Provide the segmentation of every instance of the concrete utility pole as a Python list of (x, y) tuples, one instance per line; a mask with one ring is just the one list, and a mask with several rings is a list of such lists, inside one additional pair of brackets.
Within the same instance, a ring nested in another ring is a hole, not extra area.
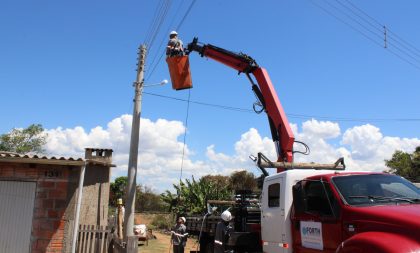
[(126, 208), (125, 212), (124, 225), (124, 240), (128, 240), (128, 238), (134, 235), (133, 231), (134, 221), (135, 208), (136, 186), (137, 167), (138, 153), (139, 135), (140, 121), (141, 111), (142, 93), (144, 82), (144, 70), (146, 54), (146, 46), (142, 45), (138, 48), (140, 49), (137, 67), (137, 76), (136, 80), (133, 85), (135, 88), (134, 104), (131, 137), (129, 158), (128, 169), (128, 178)]

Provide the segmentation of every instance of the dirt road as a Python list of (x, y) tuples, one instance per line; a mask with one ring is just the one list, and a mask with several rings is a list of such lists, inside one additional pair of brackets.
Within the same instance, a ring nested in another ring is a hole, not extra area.
[[(156, 237), (156, 239), (151, 239), (148, 241), (148, 245), (142, 244), (139, 245), (139, 252), (144, 253), (172, 253), (170, 238), (170, 233), (166, 234), (155, 230), (153, 233)], [(150, 224), (155, 216), (154, 214), (135, 214), (135, 224), (146, 224), (146, 226), (150, 227)], [(188, 238), (186, 247), (185, 249), (185, 253), (189, 253), (191, 251), (195, 251), (197, 247), (196, 240), (195, 238)]]
[[(158, 232), (154, 232), (154, 235), (158, 238), (153, 240), (149, 240), (149, 242), (147, 246), (143, 244), (139, 245), (139, 252), (144, 253), (167, 253), (171, 252), (172, 253), (172, 250), (170, 240), (170, 235), (165, 234)], [(196, 250), (197, 245), (195, 243), (195, 239), (191, 238), (189, 238), (185, 249), (185, 253)]]

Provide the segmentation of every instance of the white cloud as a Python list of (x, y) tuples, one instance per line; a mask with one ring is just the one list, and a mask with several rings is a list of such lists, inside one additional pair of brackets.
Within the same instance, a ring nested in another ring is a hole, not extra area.
[[(160, 191), (171, 187), (171, 183), (175, 183), (179, 180), (181, 167), (183, 162), (183, 178), (189, 177), (194, 173), (196, 177), (215, 172), (207, 163), (203, 161), (191, 160), (190, 156), (192, 155), (187, 145), (185, 148), (185, 156), (182, 163), (182, 157), (183, 143), (177, 139), (181, 137), (185, 130), (182, 122), (162, 119), (152, 122), (151, 120), (141, 118), (140, 139), (138, 163), (138, 182), (149, 185)], [(48, 135), (45, 147), (46, 151), (50, 155), (73, 157), (83, 157), (85, 148), (89, 147), (98, 148), (108, 148), (114, 150), (113, 157), (113, 163), (118, 166), (112, 169), (112, 176), (114, 177), (127, 175), (130, 140), (132, 119), (132, 115), (122, 115), (108, 123), (106, 128), (98, 126), (90, 130), (86, 130), (79, 126), (67, 129), (59, 128), (47, 130)]]
[(304, 133), (308, 136), (316, 138), (330, 139), (338, 137), (340, 134), (340, 128), (338, 124), (339, 123), (335, 123), (328, 121), (318, 121), (314, 119), (302, 123), (302, 129)]
[[(182, 154), (183, 144), (180, 140), (184, 132), (185, 128), (182, 122), (159, 119), (154, 122), (148, 119), (141, 119), (138, 182), (145, 184), (159, 191), (172, 188), (171, 184), (179, 181), (181, 166), (183, 162), (183, 178), (190, 178), (193, 174), (195, 178), (208, 174), (229, 174), (235, 170), (256, 168), (248, 157), (251, 154), (255, 155), (260, 151), (272, 160), (276, 160), (275, 148), (270, 137), (262, 137), (256, 129), (251, 128), (242, 135), (238, 134), (238, 141), (231, 146), (234, 150), (234, 155), (228, 155), (217, 151), (215, 143), (202, 143), (207, 146), (206, 159), (202, 160), (194, 159), (194, 152), (185, 146), (185, 158), (182, 162)], [(295, 162), (308, 162), (331, 163), (343, 156), (349, 169), (381, 171), (385, 169), (384, 160), (390, 158), (395, 149), (411, 152), (420, 144), (420, 139), (414, 138), (410, 139), (397, 137), (383, 136), (379, 128), (369, 124), (346, 129), (342, 135), (338, 123), (327, 121), (318, 121), (314, 119), (302, 123), (300, 132), (296, 124), (290, 124), (297, 140), (305, 142), (312, 149), (309, 156), (296, 155)], [(88, 147), (103, 148), (110, 148), (114, 150), (113, 161), (118, 167), (112, 169), (113, 177), (127, 175), (127, 167), (132, 117), (128, 115), (122, 115), (108, 123), (105, 128), (100, 126), (87, 130), (80, 126), (67, 129), (59, 128), (47, 130), (48, 136), (47, 143), (45, 147), (50, 155), (84, 157), (84, 148)], [(295, 149), (303, 150), (301, 146), (295, 145)], [(342, 146), (337, 146), (338, 142)]]

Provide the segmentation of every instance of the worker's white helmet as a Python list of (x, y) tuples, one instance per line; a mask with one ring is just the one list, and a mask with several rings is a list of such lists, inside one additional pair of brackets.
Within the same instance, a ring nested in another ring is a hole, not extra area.
[(184, 217), (180, 217), (180, 218), (183, 222), (184, 224), (186, 222), (186, 218)]
[(231, 212), (227, 210), (225, 211), (221, 214), (222, 221), (223, 220), (227, 222), (229, 222), (232, 218)]
[(177, 35), (179, 34), (175, 31), (172, 31), (171, 30), (170, 35)]

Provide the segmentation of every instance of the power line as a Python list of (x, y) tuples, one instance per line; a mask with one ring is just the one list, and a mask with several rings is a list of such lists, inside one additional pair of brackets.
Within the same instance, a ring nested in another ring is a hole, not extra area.
[(182, 158), (180, 172), (180, 181), (181, 183), (182, 177), (183, 169), (185, 153), (186, 140), (188, 125), (189, 111), (190, 105), (190, 101), (191, 89), (189, 89), (188, 92), (188, 98), (187, 103), (186, 116), (184, 124), (185, 124), (185, 130), (184, 132), (183, 143)]
[[(154, 66), (156, 60), (158, 55), (160, 55), (160, 57), (158, 61), (159, 62), (166, 51), (166, 48), (164, 48), (163, 49), (163, 44), (167, 41), (166, 36), (165, 36), (164, 37), (161, 41), (158, 48), (162, 48), (162, 54), (156, 53), (154, 56), (152, 61), (151, 62), (150, 66)], [(178, 7), (175, 12), (175, 16), (172, 18), (170, 23), (167, 27), (166, 32), (165, 34), (166, 35), (168, 34), (175, 21), (176, 12), (177, 14), (181, 8), (183, 4), (184, 0), (182, 0), (178, 6)], [(146, 79), (147, 81), (151, 75), (152, 74), (148, 74), (148, 75)], [(154, 71), (155, 67), (151, 69)], [(150, 73), (152, 73), (151, 71)], [(159, 50), (158, 51), (159, 53)]]
[(309, 2), (318, 8), (322, 10), (339, 21), (343, 23), (351, 28), (362, 35), (363, 36), (368, 39), (375, 44), (381, 47), (383, 46), (381, 44), (377, 42), (362, 31), (361, 31), (357, 28), (339, 17), (328, 10), (322, 6), (316, 3), (312, 0), (309, 0)]
[[(193, 7), (196, 1), (197, 0), (192, 0), (192, 1), (186, 11), (180, 22), (178, 24), (176, 30), (180, 30), (183, 24)], [(148, 80), (153, 74), (165, 54), (163, 51), (155, 65), (153, 66), (151, 71), (147, 77)]]
[[(413, 46), (409, 43), (404, 40), (395, 33), (393, 32), (387, 27), (376, 19), (371, 16), (360, 8), (355, 5), (348, 0), (344, 0), (349, 4), (351, 8), (345, 7), (367, 22), (372, 26), (376, 26), (362, 17), (352, 10), (353, 9), (357, 11), (369, 19), (373, 21), (377, 25), (376, 29), (381, 30), (380, 27), (384, 29), (384, 32), (388, 33), (384, 34), (385, 38), (383, 39), (389, 39), (388, 44), (392, 46), (398, 51), (415, 61), (420, 62), (420, 53), (419, 55), (420, 50)], [(416, 68), (420, 69), (419, 65), (416, 64), (404, 57), (394, 51), (390, 50), (390, 48), (385, 46), (386, 49), (392, 54), (409, 64)], [(341, 5), (345, 6), (337, 0)]]
[(180, 29), (184, 22), (187, 16), (188, 16), (196, 1), (197, 0), (192, 0), (191, 4), (190, 5), (184, 15), (177, 27), (176, 29), (179, 30), (180, 30)]
[[(379, 35), (374, 31), (373, 31), (369, 28), (365, 26), (362, 22), (358, 21), (356, 18), (352, 17), (352, 16), (341, 9), (330, 3), (331, 2), (326, 1), (327, 4), (338, 11), (342, 13), (348, 18), (359, 25), (366, 30), (377, 37), (381, 39), (383, 38), (382, 34), (382, 30), (380, 30), (380, 34)], [(342, 3), (336, 0), (338, 3), (342, 4)]]
[(154, 43), (154, 41), (160, 29), (160, 28), (164, 21), (170, 8), (171, 2), (171, 0), (168, 0), (164, 3), (166, 3), (163, 8), (163, 11), (159, 21), (158, 25), (156, 29), (156, 31), (150, 43), (149, 50), (150, 51)]
[[(334, 1), (351, 13), (347, 12), (326, 0), (322, 1), (331, 7), (328, 8), (316, 1), (310, 0), (309, 2), (329, 15), (348, 26), (375, 44), (386, 49), (389, 52), (403, 61), (420, 70), (420, 66), (414, 62), (420, 63), (420, 54), (416, 53), (417, 48), (412, 48), (411, 44), (401, 42), (401, 40), (395, 39), (394, 36), (396, 37), (395, 33), (391, 33), (387, 27), (383, 25), (378, 21), (372, 17), (355, 5), (347, 0), (345, 1), (350, 5), (345, 5), (342, 1), (336, 0)], [(383, 39), (385, 44), (383, 47), (377, 40), (371, 36), (382, 38), (377, 33), (366, 26), (367, 24), (379, 31), (383, 28), (384, 35)], [(349, 19), (351, 20), (351, 23), (343, 19), (331, 11), (331, 8), (345, 15)], [(362, 31), (354, 25), (356, 25), (367, 31)]]
[[(420, 122), (420, 118), (362, 118), (338, 117), (330, 116), (312, 115), (291, 113), (287, 113), (289, 118), (304, 119), (320, 119), (332, 121), (347, 122)], [(208, 103), (190, 100), (169, 96), (147, 92), (143, 92), (143, 94), (172, 100), (205, 106), (221, 109), (245, 113), (255, 113), (254, 110), (229, 106), (222, 105), (218, 104)]]
[[(382, 33), (383, 30), (380, 28), (378, 26), (382, 27), (383, 25), (375, 20), (374, 20), (377, 25), (374, 24), (370, 21), (361, 15), (359, 14), (351, 8), (344, 4), (340, 1), (338, 0), (334, 0), (337, 2), (342, 6), (347, 9), (355, 15), (363, 20), (368, 24)], [(354, 5), (352, 3), (347, 0), (345, 1), (349, 2), (353, 7)], [(362, 12), (365, 16), (368, 15), (363, 12)], [(358, 11), (359, 10), (360, 11), (361, 10), (356, 7)], [(370, 17), (369, 15), (368, 17)]]
[[(350, 1), (349, 0), (345, 0), (350, 6), (345, 5), (338, 0), (334, 0), (336, 1), (341, 5), (348, 9), (353, 13), (364, 20), (368, 23), (373, 27), (380, 31), (382, 30), (378, 27), (385, 27), (385, 25), (380, 22), (358, 7)], [(389, 39), (400, 45), (412, 53), (420, 57), (420, 50), (418, 49), (410, 43), (406, 41), (396, 34), (397, 33), (392, 32), (387, 26), (386, 31), (390, 34)], [(374, 22), (377, 25), (371, 24), (373, 23), (362, 16), (363, 15)], [(356, 11), (357, 11), (362, 14), (362, 15), (359, 15)], [(393, 37), (395, 36), (396, 38)]]
[[(144, 44), (149, 44), (155, 25), (156, 21), (157, 23), (157, 18), (159, 11), (162, 6), (162, 5), (157, 4), (159, 5), (156, 5), (156, 8), (153, 16), (156, 18), (153, 18), (151, 25), (150, 25), (145, 37)], [(163, 0), (161, 0), (162, 3)]]
[[(236, 111), (241, 112), (254, 113), (254, 110), (241, 108), (228, 106), (215, 104), (207, 103), (196, 101), (190, 100), (189, 102), (193, 104), (197, 104), (199, 105), (213, 107), (226, 110)], [(188, 100), (164, 95), (146, 92), (142, 92), (145, 94), (158, 97), (174, 100), (184, 102), (188, 102)]]
[(359, 12), (363, 14), (376, 23), (380, 26), (382, 26), (381, 22), (377, 21), (376, 19), (372, 17), (364, 11), (358, 7), (350, 1), (348, 0), (344, 0), (355, 9), (359, 11)]

